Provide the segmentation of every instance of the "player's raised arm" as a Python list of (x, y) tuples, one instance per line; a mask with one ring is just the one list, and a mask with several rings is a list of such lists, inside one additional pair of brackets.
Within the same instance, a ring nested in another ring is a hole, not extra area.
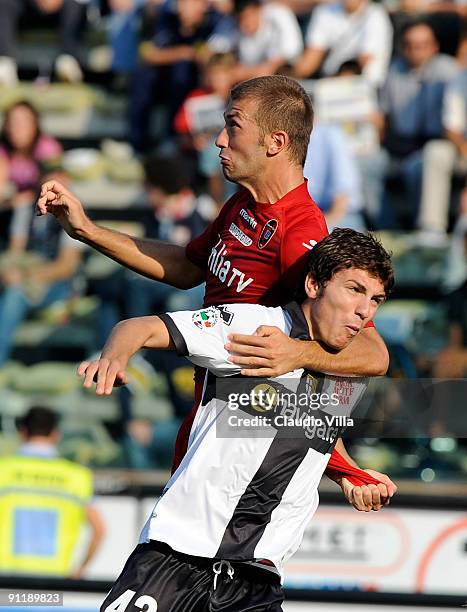
[(122, 321), (115, 326), (104, 347), (100, 358), (94, 361), (83, 361), (77, 369), (77, 374), (84, 377), (83, 387), (90, 388), (96, 381), (96, 395), (110, 395), (114, 386), (119, 386), (127, 382), (126, 370), (130, 357), (142, 348), (174, 349), (175, 346), (163, 321), (158, 316), (146, 316)]
[(189, 288), (200, 284), (204, 279), (204, 272), (187, 258), (183, 247), (156, 240), (141, 239), (97, 225), (86, 215), (82, 204), (76, 196), (57, 181), (52, 180), (43, 184), (37, 203), (37, 215), (53, 214), (68, 234), (73, 238), (85, 243), (121, 264), (155, 280), (161, 281), (179, 288)]
[(235, 334), (231, 335), (227, 347), (232, 356), (232, 362), (242, 367), (242, 375), (274, 377), (301, 367), (330, 374), (360, 376), (378, 376), (386, 374), (389, 364), (389, 357), (386, 345), (374, 327), (365, 328), (348, 347), (339, 352), (334, 351), (315, 341), (307, 342), (292, 339), (276, 328), (261, 325), (254, 336)]

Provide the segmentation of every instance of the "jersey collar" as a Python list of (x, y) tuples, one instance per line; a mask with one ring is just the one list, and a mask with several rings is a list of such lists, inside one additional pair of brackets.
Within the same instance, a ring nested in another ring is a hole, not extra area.
[(311, 339), (307, 322), (301, 307), (296, 301), (292, 301), (282, 308), (290, 317), (292, 325), (289, 337), (301, 340), (311, 340)]
[(263, 207), (281, 205), (287, 205), (291, 203), (295, 204), (299, 201), (302, 201), (310, 198), (308, 191), (308, 180), (305, 178), (303, 183), (293, 189), (287, 193), (280, 199), (273, 203), (257, 202), (251, 196), (251, 200), (255, 203), (253, 204)]

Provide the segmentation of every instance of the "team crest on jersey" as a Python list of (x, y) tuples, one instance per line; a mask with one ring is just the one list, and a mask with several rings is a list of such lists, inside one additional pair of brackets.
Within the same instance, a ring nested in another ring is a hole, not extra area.
[(279, 222), (275, 219), (270, 219), (264, 226), (258, 239), (258, 243), (257, 244), (259, 249), (263, 249), (270, 241), (274, 235), (277, 229)]
[(201, 329), (206, 329), (211, 328), (215, 326), (219, 319), (219, 310), (213, 307), (211, 307), (206, 309), (195, 312), (192, 316), (192, 320), (195, 326)]

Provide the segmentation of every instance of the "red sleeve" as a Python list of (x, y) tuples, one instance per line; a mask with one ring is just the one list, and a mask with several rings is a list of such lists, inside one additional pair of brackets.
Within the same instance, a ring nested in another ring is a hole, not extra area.
[(335, 449), (334, 449), (325, 472), (332, 478), (343, 477), (347, 478), (352, 484), (358, 486), (370, 484), (377, 484), (380, 482), (369, 474), (362, 470), (353, 466)]
[(284, 283), (289, 290), (293, 293), (296, 289), (304, 268), (306, 257), (314, 245), (328, 235), (328, 231), (325, 219), (323, 214), (312, 201), (306, 206), (298, 206), (294, 211), (293, 207), (287, 214), (286, 226), (281, 238), (281, 275)]

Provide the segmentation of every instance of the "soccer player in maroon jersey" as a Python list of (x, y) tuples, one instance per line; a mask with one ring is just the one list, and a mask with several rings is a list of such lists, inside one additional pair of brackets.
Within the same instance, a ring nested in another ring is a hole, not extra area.
[[(189, 288), (206, 281), (205, 305), (246, 302), (278, 306), (289, 301), (301, 271), (305, 254), (328, 233), (324, 217), (309, 195), (302, 172), (313, 122), (313, 111), (308, 95), (297, 82), (283, 75), (252, 79), (238, 85), (232, 90), (225, 114), (225, 126), (216, 140), (224, 175), (243, 188), (224, 205), (219, 215), (202, 235), (185, 248), (163, 242), (136, 238), (96, 225), (87, 217), (79, 200), (56, 181), (43, 184), (38, 202), (38, 214), (52, 213), (71, 236), (86, 243), (120, 263), (148, 277), (182, 288)], [(373, 325), (356, 338), (352, 345), (336, 355), (317, 343), (292, 340), (275, 328), (260, 328), (254, 337), (233, 337), (229, 348), (236, 363), (245, 367), (242, 373), (261, 376), (276, 376), (301, 367), (329, 373), (368, 376), (382, 375), (387, 371), (388, 357), (386, 348)], [(380, 480), (387, 485), (388, 499), (396, 488), (387, 476), (372, 472), (376, 478), (358, 469), (340, 442), (329, 463), (328, 474), (339, 483), (348, 499), (359, 511), (381, 507), (380, 490), (374, 485)], [(178, 465), (185, 451), (192, 420), (186, 418), (177, 438), (174, 467)], [(194, 415), (200, 397), (202, 376), (198, 373), (196, 380)]]

